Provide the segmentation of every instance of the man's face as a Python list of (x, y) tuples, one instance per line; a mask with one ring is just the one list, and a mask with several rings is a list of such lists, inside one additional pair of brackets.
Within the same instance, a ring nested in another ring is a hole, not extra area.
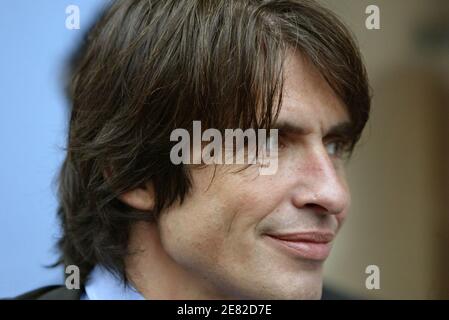
[(160, 216), (159, 228), (162, 245), (166, 251), (178, 264), (225, 297), (235, 298), (276, 299), (312, 299), (321, 297), (323, 263), (329, 252), (330, 242), (338, 231), (347, 213), (350, 198), (344, 175), (343, 164), (336, 149), (335, 139), (340, 139), (334, 129), (349, 121), (349, 116), (345, 107), (315, 68), (299, 55), (290, 55), (285, 64), (286, 75), (283, 101), (278, 120), (279, 129), (279, 148), (278, 169), (275, 175), (260, 175), (256, 164), (240, 171), (236, 165), (218, 165), (214, 174), (214, 166), (191, 170), (193, 186), (184, 203), (172, 206)]

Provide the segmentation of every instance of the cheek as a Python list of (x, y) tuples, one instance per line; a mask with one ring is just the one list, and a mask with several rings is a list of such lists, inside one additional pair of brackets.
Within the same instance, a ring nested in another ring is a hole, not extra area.
[(165, 250), (179, 263), (196, 269), (201, 265), (223, 265), (233, 260), (247, 259), (249, 253), (245, 248), (254, 245), (254, 241), (257, 236), (257, 227), (260, 221), (276, 208), (277, 201), (275, 196), (280, 189), (271, 190), (274, 185), (265, 177), (254, 177), (249, 174), (240, 173), (217, 177), (210, 185), (210, 180), (196, 176), (194, 182), (195, 187), (182, 204), (168, 210), (167, 214), (161, 216), (160, 223), (161, 240)]
[(218, 259), (218, 254), (221, 250), (223, 244), (224, 232), (223, 224), (220, 220), (219, 216), (209, 211), (208, 207), (201, 207), (197, 201), (198, 206), (191, 206), (187, 203), (182, 205), (178, 208), (170, 210), (165, 217), (160, 219), (159, 225), (162, 244), (165, 250), (174, 260), (183, 265), (193, 268), (199, 263), (203, 264), (208, 262), (212, 263)]
[(336, 215), (336, 217), (338, 224), (338, 225), (339, 230), (345, 221), (348, 213), (348, 210), (344, 210), (344, 211)]
[(276, 185), (272, 177), (262, 176), (255, 178), (247, 178), (243, 177), (238, 184), (239, 188), (228, 188), (224, 193), (226, 198), (227, 208), (230, 214), (228, 234), (229, 237), (237, 237), (240, 233), (240, 237), (253, 237), (257, 236), (258, 225), (263, 219), (275, 211), (279, 206), (283, 198), (282, 185)]
[(351, 197), (349, 189), (346, 186), (347, 194), (347, 205), (345, 209), (343, 211), (336, 215), (336, 218), (338, 223), (338, 227), (341, 228), (341, 227), (345, 221), (349, 213), (351, 202)]
[(336, 215), (336, 218), (340, 227), (345, 221), (349, 212), (351, 205), (351, 194), (349, 186), (347, 181), (345, 169), (343, 168), (339, 170), (340, 181), (346, 195), (346, 206), (344, 210), (340, 213)]

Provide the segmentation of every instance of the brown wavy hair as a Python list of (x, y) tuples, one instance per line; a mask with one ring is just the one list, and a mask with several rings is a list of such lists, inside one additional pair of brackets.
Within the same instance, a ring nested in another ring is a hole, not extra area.
[[(59, 189), (59, 216), (62, 227), (62, 236), (58, 244), (61, 254), (58, 264), (76, 264), (80, 269), (83, 283), (93, 266), (100, 264), (119, 275), (126, 281), (125, 264), (130, 226), (138, 220), (154, 221), (163, 210), (176, 201), (182, 201), (189, 191), (191, 183), (187, 166), (172, 164), (169, 157), (171, 147), (170, 134), (176, 127), (191, 130), (192, 120), (201, 120), (202, 128), (270, 128), (277, 116), (282, 99), (283, 76), (282, 66), (288, 49), (295, 49), (312, 62), (347, 107), (353, 124), (352, 148), (357, 141), (368, 118), (370, 106), (370, 93), (365, 69), (358, 49), (346, 27), (331, 12), (312, 1), (296, 0), (119, 0), (112, 3), (98, 18), (73, 56), (70, 72), (69, 96), (71, 109), (66, 154), (58, 179)], [(149, 182), (153, 183), (156, 196), (156, 206), (152, 212), (140, 212), (117, 199), (120, 194)]]

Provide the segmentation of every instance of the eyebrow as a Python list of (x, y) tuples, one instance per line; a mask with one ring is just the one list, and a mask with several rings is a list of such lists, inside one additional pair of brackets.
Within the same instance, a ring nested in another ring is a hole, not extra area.
[[(297, 135), (304, 135), (310, 132), (302, 126), (298, 124), (288, 121), (280, 121), (273, 124), (273, 129), (277, 129), (281, 132), (286, 133)], [(353, 136), (353, 125), (351, 121), (344, 121), (334, 125), (328, 130), (325, 132), (324, 136), (342, 136), (349, 137)]]

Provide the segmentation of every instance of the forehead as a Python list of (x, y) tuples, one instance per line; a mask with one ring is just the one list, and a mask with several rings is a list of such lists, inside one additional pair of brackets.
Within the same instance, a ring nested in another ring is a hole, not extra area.
[(309, 60), (298, 53), (288, 52), (284, 66), (284, 82), (283, 99), (278, 121), (293, 122), (310, 131), (318, 130), (323, 131), (339, 123), (350, 121), (350, 117), (346, 106), (335, 93), (324, 78)]

